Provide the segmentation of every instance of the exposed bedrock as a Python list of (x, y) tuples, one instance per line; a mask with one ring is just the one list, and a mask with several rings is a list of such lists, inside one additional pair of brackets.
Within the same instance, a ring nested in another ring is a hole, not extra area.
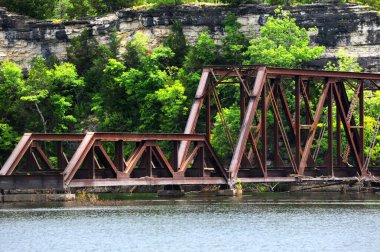
[[(234, 12), (238, 17), (238, 21), (242, 24), (241, 32), (251, 38), (257, 35), (261, 26), (265, 24), (268, 17), (274, 13), (275, 6), (259, 4), (236, 7), (191, 5), (184, 5), (153, 10), (141, 10), (125, 9), (109, 15), (92, 19), (69, 21), (58, 23), (43, 21), (38, 21), (8, 12), (0, 7), (0, 60), (10, 59), (19, 63), (24, 67), (28, 67), (32, 59), (38, 55), (48, 56), (53, 53), (61, 60), (66, 59), (66, 49), (71, 39), (81, 33), (84, 29), (88, 29), (97, 39), (101, 43), (106, 43), (111, 32), (116, 31), (121, 37), (123, 46), (138, 30), (147, 34), (151, 37), (151, 46), (158, 45), (170, 32), (172, 23), (177, 20), (182, 23), (184, 32), (189, 42), (194, 43), (201, 31), (208, 29), (218, 42), (224, 34), (223, 21), (228, 11)], [(345, 48), (352, 55), (358, 56), (362, 67), (371, 72), (380, 72), (380, 14), (366, 7), (349, 4), (315, 4), (290, 7), (284, 7), (283, 9), (290, 12), (300, 26), (307, 28), (316, 27), (317, 31), (310, 33), (313, 44), (323, 45), (327, 48), (321, 60), (310, 63), (311, 67), (320, 68), (329, 60), (334, 58), (340, 48)]]

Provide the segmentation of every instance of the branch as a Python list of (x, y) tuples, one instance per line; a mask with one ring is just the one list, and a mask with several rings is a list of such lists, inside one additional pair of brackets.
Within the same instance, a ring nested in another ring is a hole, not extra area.
[(36, 102), (34, 103), (38, 113), (40, 114), (38, 115), (40, 115), (44, 130), (44, 133), (47, 133), (47, 129), (46, 126), (47, 122), (44, 117), (40, 109), (39, 108), (38, 104)]

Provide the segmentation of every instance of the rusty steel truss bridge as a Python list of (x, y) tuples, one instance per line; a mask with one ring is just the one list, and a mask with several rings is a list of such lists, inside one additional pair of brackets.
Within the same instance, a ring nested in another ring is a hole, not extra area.
[[(364, 105), (365, 93), (370, 95), (379, 90), (380, 74), (339, 72), (272, 68), (264, 66), (210, 66), (203, 69), (201, 77), (183, 134), (121, 133), (105, 133), (89, 132), (85, 134), (45, 134), (25, 133), (0, 171), (0, 189), (54, 188), (61, 189), (76, 187), (146, 185), (201, 185), (212, 184), (232, 187), (237, 183), (262, 182), (339, 181), (358, 179), (377, 181), (380, 177), (380, 167), (370, 167), (370, 154), (375, 144), (377, 132), (372, 139), (364, 139)], [(240, 131), (236, 140), (232, 134), (223, 111), (221, 98), (216, 89), (222, 85), (234, 85), (241, 93), (236, 102), (240, 108)], [(222, 159), (217, 154), (211, 143), (211, 137), (223, 137), (231, 148), (231, 153)], [(224, 130), (224, 135), (211, 135), (217, 111)], [(379, 117), (374, 130), (380, 130)]]

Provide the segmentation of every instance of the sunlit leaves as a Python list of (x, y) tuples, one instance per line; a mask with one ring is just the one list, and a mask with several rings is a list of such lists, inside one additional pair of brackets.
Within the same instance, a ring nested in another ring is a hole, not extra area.
[(246, 55), (249, 59), (244, 63), (251, 64), (263, 64), (274, 67), (278, 67), (293, 68), (300, 67), (302, 63), (319, 58), (324, 51), (324, 47), (320, 46), (310, 47), (309, 44), (310, 40), (306, 29), (298, 27), (294, 18), (290, 18), (289, 15), (280, 13), (277, 17), (269, 17), (265, 25), (260, 30), (261, 37), (251, 40)]

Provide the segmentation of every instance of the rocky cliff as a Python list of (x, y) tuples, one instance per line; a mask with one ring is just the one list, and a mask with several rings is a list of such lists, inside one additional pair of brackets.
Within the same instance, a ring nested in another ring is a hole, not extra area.
[[(122, 37), (122, 44), (126, 43), (137, 31), (141, 31), (149, 35), (152, 39), (152, 46), (159, 44), (170, 32), (171, 24), (176, 20), (182, 23), (185, 34), (190, 44), (195, 42), (200, 31), (208, 29), (217, 41), (224, 35), (223, 21), (228, 11), (234, 12), (238, 17), (238, 21), (242, 24), (241, 31), (249, 37), (256, 36), (261, 26), (265, 24), (268, 17), (274, 13), (275, 6), (256, 4), (254, 5), (246, 5), (235, 8), (223, 6), (184, 5), (168, 8), (162, 8), (154, 10), (139, 10), (127, 9), (102, 17), (84, 20), (80, 20), (57, 23), (53, 22), (42, 22), (8, 12), (4, 9), (0, 9), (0, 60), (11, 59), (27, 67), (35, 56), (39, 55), (48, 56), (53, 53), (60, 59), (64, 60), (66, 56), (66, 48), (73, 37), (78, 36), (86, 27), (95, 36), (99, 42), (104, 43), (108, 41), (110, 33), (114, 30)], [(377, 12), (365, 7), (348, 4), (317, 4), (283, 8), (290, 12), (300, 26), (308, 28), (316, 27), (317, 31), (310, 33), (313, 43), (326, 46), (327, 49), (321, 60), (311, 63), (311, 67), (321, 67), (328, 60), (334, 58), (339, 48), (345, 48), (353, 55), (358, 56), (361, 64), (367, 71), (380, 72), (380, 16)]]

